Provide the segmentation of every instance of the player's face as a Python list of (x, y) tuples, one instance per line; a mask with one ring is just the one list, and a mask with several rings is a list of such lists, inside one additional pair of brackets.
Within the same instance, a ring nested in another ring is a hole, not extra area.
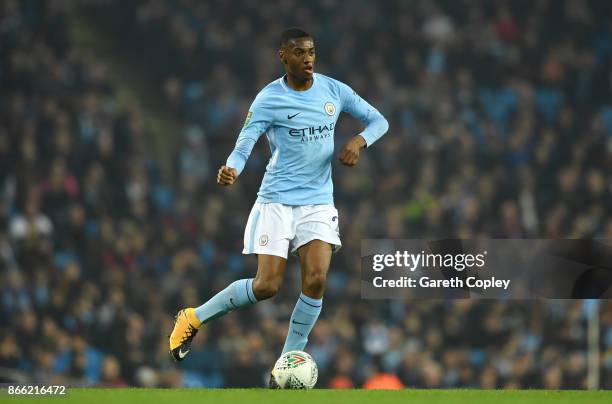
[(316, 57), (314, 43), (312, 38), (299, 38), (291, 41), (292, 42), (281, 51), (281, 58), (287, 72), (298, 79), (305, 80), (311, 79), (313, 74), (315, 59)]

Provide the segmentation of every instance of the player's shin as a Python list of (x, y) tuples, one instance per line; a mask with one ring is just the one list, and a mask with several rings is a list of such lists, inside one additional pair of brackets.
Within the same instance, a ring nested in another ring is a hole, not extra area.
[(195, 314), (202, 323), (205, 323), (222, 316), (231, 311), (246, 305), (255, 304), (257, 301), (253, 292), (253, 278), (238, 280), (229, 285), (195, 310)]
[(314, 299), (307, 296), (302, 293), (297, 302), (291, 317), (287, 337), (283, 349), (283, 353), (294, 350), (304, 350), (310, 333), (314, 326), (320, 314), (322, 305), (322, 299)]

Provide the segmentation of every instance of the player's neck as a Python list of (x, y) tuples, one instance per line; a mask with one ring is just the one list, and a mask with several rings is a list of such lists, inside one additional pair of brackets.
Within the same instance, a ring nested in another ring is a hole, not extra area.
[(288, 73), (287, 73), (286, 77), (287, 79), (287, 83), (290, 88), (296, 91), (305, 91), (311, 88), (313, 84), (313, 80), (312, 78), (308, 79), (299, 79), (295, 77)]

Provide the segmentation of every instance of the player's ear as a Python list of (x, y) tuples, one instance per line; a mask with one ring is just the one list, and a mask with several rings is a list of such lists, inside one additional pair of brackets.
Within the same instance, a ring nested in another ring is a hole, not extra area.
[(280, 49), (278, 53), (279, 58), (281, 62), (282, 63), (286, 64), (286, 59), (284, 58), (285, 52), (284, 54), (284, 50)]

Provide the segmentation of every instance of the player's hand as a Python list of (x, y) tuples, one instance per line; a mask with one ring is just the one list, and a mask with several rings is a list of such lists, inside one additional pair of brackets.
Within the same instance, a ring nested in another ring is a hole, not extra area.
[(339, 159), (343, 165), (350, 166), (348, 167), (354, 166), (358, 162), (360, 154), (360, 149), (366, 146), (366, 142), (364, 138), (360, 135), (356, 135), (347, 142), (344, 146), (340, 153)]
[(235, 181), (238, 175), (236, 169), (224, 165), (219, 168), (217, 178), (217, 183), (224, 186), (228, 185), (232, 185)]

